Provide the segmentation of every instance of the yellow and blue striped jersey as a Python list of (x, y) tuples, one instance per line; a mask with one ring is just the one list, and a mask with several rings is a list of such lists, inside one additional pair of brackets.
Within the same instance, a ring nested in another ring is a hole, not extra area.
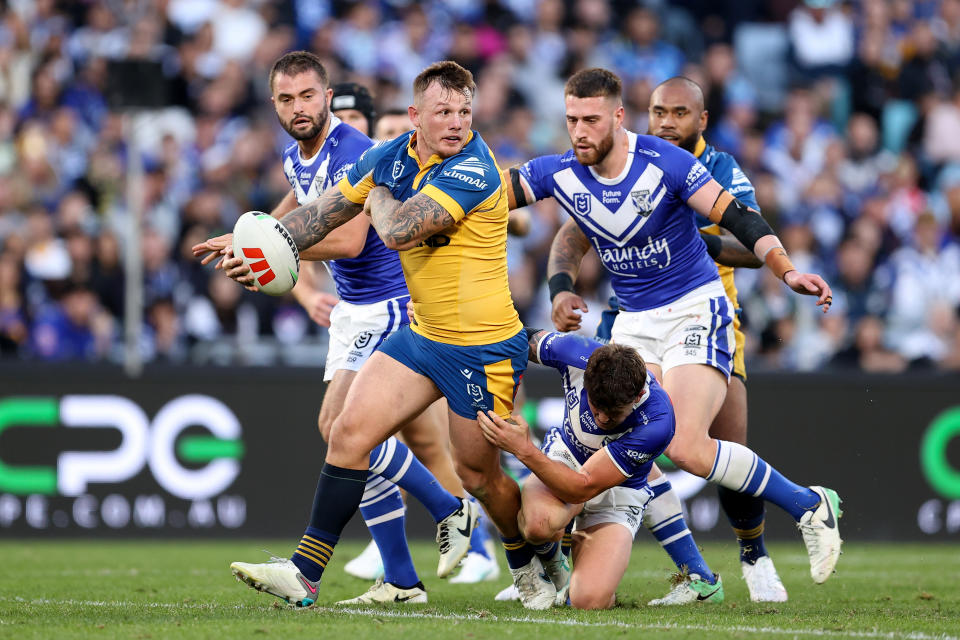
[(441, 204), (453, 217), (455, 225), (425, 240), (414, 248), (400, 252), (401, 263), (414, 306), (415, 324), (412, 330), (432, 340), (453, 345), (484, 345), (509, 339), (523, 329), (508, 288), (506, 249), (508, 206), (506, 193), (494, 155), (476, 131), (472, 131), (462, 152), (445, 159), (433, 154), (424, 165), (418, 161), (415, 132), (409, 132), (366, 151), (339, 184), (340, 192), (353, 203), (363, 203), (373, 186), (385, 186), (402, 203), (420, 192)]

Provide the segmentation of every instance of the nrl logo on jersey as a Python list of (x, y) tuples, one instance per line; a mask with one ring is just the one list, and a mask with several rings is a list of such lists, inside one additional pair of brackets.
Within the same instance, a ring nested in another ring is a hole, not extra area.
[(574, 206), (576, 212), (581, 215), (588, 215), (591, 210), (591, 203), (592, 199), (590, 193), (576, 193), (573, 198)]
[(648, 217), (653, 211), (657, 203), (653, 202), (650, 197), (650, 189), (642, 189), (640, 190), (632, 191), (630, 195), (637, 214), (643, 217)]
[(402, 174), (404, 169), (403, 161), (399, 160), (396, 160), (393, 165), (392, 172), (392, 178), (395, 180), (399, 178)]

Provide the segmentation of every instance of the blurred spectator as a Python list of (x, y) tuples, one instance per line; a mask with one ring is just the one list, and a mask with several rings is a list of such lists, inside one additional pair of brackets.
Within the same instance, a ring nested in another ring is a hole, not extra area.
[(806, 0), (790, 14), (789, 23), (790, 42), (795, 62), (800, 73), (807, 78), (828, 74), (840, 74), (852, 59), (854, 51), (854, 34), (853, 23), (842, 7), (834, 0)]
[(899, 249), (891, 258), (893, 284), (888, 314), (887, 342), (907, 360), (936, 360), (946, 355), (949, 349), (947, 330), (951, 329), (949, 317), (960, 304), (960, 247), (952, 242), (941, 248), (942, 229), (933, 214), (925, 213), (917, 218), (911, 245)]
[[(795, 299), (765, 270), (737, 271), (747, 324), (749, 366), (812, 369), (828, 363), (871, 371), (897, 371), (908, 365), (960, 369), (958, 246), (960, 229), (960, 107), (960, 0), (918, 3), (903, 0), (788, 0), (776, 3), (548, 0), (332, 2), (328, 0), (165, 0), (153, 2), (18, 0), (0, 6), (0, 357), (117, 359), (124, 308), (124, 260), (129, 207), (126, 175), (132, 152), (143, 158), (145, 330), (142, 351), (148, 362), (290, 362), (324, 347), (325, 336), (291, 300), (249, 294), (191, 257), (190, 245), (228, 230), (243, 210), (271, 210), (289, 188), (276, 159), (289, 142), (270, 107), (266, 75), (277, 56), (300, 45), (321, 55), (333, 82), (356, 81), (370, 89), (378, 112), (405, 110), (412, 100), (411, 81), (424, 65), (450, 57), (475, 72), (474, 126), (495, 149), (501, 168), (568, 147), (562, 90), (565, 77), (586, 66), (605, 65), (623, 75), (626, 127), (644, 134), (649, 96), (657, 82), (682, 72), (703, 85), (710, 122), (708, 141), (735, 156), (755, 186), (758, 203), (800, 267), (829, 274), (835, 301), (826, 317), (805, 299)], [(544, 279), (550, 244), (562, 217), (551, 200), (530, 207), (531, 232), (507, 242), (510, 287), (525, 323), (549, 323), (549, 304)], [(157, 60), (171, 81), (170, 108), (132, 118), (107, 106), (108, 62), (121, 58)], [(605, 308), (609, 280), (588, 257), (577, 285), (590, 299), (591, 315)], [(584, 319), (583, 332), (593, 331), (593, 316)]]

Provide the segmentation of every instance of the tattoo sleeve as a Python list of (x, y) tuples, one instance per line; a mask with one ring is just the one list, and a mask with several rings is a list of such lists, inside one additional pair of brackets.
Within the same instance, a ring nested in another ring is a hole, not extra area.
[(419, 193), (402, 204), (391, 198), (373, 203), (370, 210), (373, 224), (386, 246), (396, 250), (403, 250), (411, 248), (423, 240), (456, 223), (452, 214), (440, 204), (428, 196)]
[(568, 273), (572, 279), (576, 280), (582, 259), (591, 248), (589, 240), (573, 219), (569, 219), (558, 231), (553, 241), (549, 256), (547, 274), (548, 278), (558, 273)]
[(538, 355), (538, 344), (542, 337), (547, 334), (547, 330), (527, 329), (529, 353), (529, 361), (536, 363), (540, 363)]
[(321, 240), (332, 230), (347, 222), (363, 210), (363, 205), (351, 202), (342, 194), (336, 185), (325, 191), (319, 198), (286, 214), (280, 219), (300, 251), (314, 245)]

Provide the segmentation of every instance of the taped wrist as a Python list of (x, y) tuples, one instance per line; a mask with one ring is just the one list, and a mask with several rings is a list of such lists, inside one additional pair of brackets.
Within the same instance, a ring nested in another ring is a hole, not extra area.
[(757, 241), (764, 236), (774, 234), (773, 230), (763, 217), (757, 213), (749, 210), (747, 206), (725, 191), (721, 191), (711, 211), (710, 219), (718, 221), (721, 227), (728, 229), (746, 247), (752, 251)]
[(768, 251), (764, 259), (765, 263), (775, 274), (779, 279), (783, 280), (786, 273), (790, 271), (796, 270), (783, 248), (778, 246)]
[(720, 236), (709, 234), (700, 234), (706, 246), (707, 253), (715, 262), (718, 258), (722, 249), (722, 241)]
[(551, 303), (560, 292), (567, 291), (574, 292), (573, 279), (566, 273), (561, 272), (554, 275), (549, 279), (548, 284)]

